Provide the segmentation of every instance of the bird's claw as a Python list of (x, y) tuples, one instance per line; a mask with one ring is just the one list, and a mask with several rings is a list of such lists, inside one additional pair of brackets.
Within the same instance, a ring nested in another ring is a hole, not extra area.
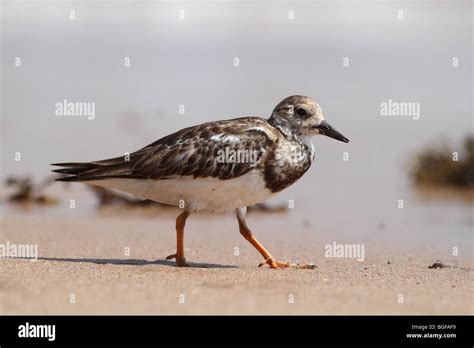
[(269, 258), (270, 259), (263, 260), (257, 267), (261, 267), (267, 264), (272, 268), (276, 269), (285, 268), (307, 269), (313, 269), (317, 268), (317, 266), (311, 263), (307, 264), (299, 264), (293, 263), (283, 262)]
[(185, 258), (179, 257), (178, 259), (177, 254), (172, 254), (164, 258), (167, 260), (176, 259), (176, 265), (179, 267), (190, 267), (190, 265), (186, 263), (186, 262)]

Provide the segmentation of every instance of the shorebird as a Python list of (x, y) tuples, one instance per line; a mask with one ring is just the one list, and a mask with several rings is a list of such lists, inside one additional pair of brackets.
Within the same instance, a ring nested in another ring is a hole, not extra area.
[(204, 210), (213, 211), (235, 212), (240, 232), (246, 240), (252, 244), (265, 259), (258, 266), (267, 264), (272, 268), (297, 268), (308, 269), (315, 268), (313, 264), (300, 264), (277, 261), (253, 235), (245, 220), (245, 208), (264, 201), (293, 184), (309, 169), (315, 158), (315, 151), (310, 137), (320, 134), (348, 143), (350, 141), (326, 122), (320, 106), (310, 97), (295, 95), (286, 98), (276, 105), (269, 119), (258, 117), (246, 117), (210, 122), (186, 128), (164, 137), (145, 147), (126, 156), (84, 163), (57, 163), (52, 165), (64, 167), (53, 172), (70, 175), (56, 180), (70, 182), (80, 182), (115, 189), (132, 194), (138, 197), (172, 205), (180, 206), (183, 210), (176, 219), (177, 248), (175, 253), (165, 259), (175, 259), (178, 267), (188, 266), (184, 253), (184, 229), (186, 221), (191, 213)]

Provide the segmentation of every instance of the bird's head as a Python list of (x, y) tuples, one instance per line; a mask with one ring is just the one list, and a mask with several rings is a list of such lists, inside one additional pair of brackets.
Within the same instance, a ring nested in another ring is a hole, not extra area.
[(284, 132), (288, 131), (299, 136), (308, 137), (320, 134), (328, 136), (340, 141), (346, 142), (350, 141), (330, 125), (324, 118), (321, 107), (311, 98), (306, 96), (294, 95), (284, 99), (275, 107), (269, 120), (270, 123)]

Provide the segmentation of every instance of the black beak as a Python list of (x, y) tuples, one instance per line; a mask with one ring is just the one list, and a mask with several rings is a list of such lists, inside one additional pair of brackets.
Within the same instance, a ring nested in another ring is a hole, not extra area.
[(343, 142), (348, 143), (349, 139), (345, 137), (330, 125), (327, 121), (324, 120), (316, 127), (319, 131), (319, 133)]

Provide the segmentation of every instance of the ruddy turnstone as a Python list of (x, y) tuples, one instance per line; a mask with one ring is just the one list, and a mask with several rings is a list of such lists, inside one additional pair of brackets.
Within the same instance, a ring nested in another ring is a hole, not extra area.
[(129, 155), (98, 161), (79, 163), (58, 163), (52, 165), (64, 167), (53, 172), (70, 175), (57, 180), (69, 182), (80, 182), (120, 190), (136, 196), (171, 205), (184, 206), (183, 210), (176, 220), (177, 242), (177, 252), (165, 259), (176, 259), (177, 266), (188, 266), (184, 254), (184, 229), (186, 220), (192, 212), (205, 210), (216, 211), (235, 211), (241, 235), (257, 249), (264, 259), (260, 266), (267, 264), (272, 268), (314, 268), (313, 264), (295, 264), (276, 260), (253, 235), (246, 223), (243, 208), (262, 202), (296, 182), (309, 168), (314, 160), (315, 153), (310, 138), (318, 134), (322, 134), (347, 143), (350, 141), (325, 121), (320, 106), (310, 97), (296, 95), (285, 98), (274, 109), (269, 119), (257, 117), (247, 117), (211, 122), (183, 129), (164, 137)]

